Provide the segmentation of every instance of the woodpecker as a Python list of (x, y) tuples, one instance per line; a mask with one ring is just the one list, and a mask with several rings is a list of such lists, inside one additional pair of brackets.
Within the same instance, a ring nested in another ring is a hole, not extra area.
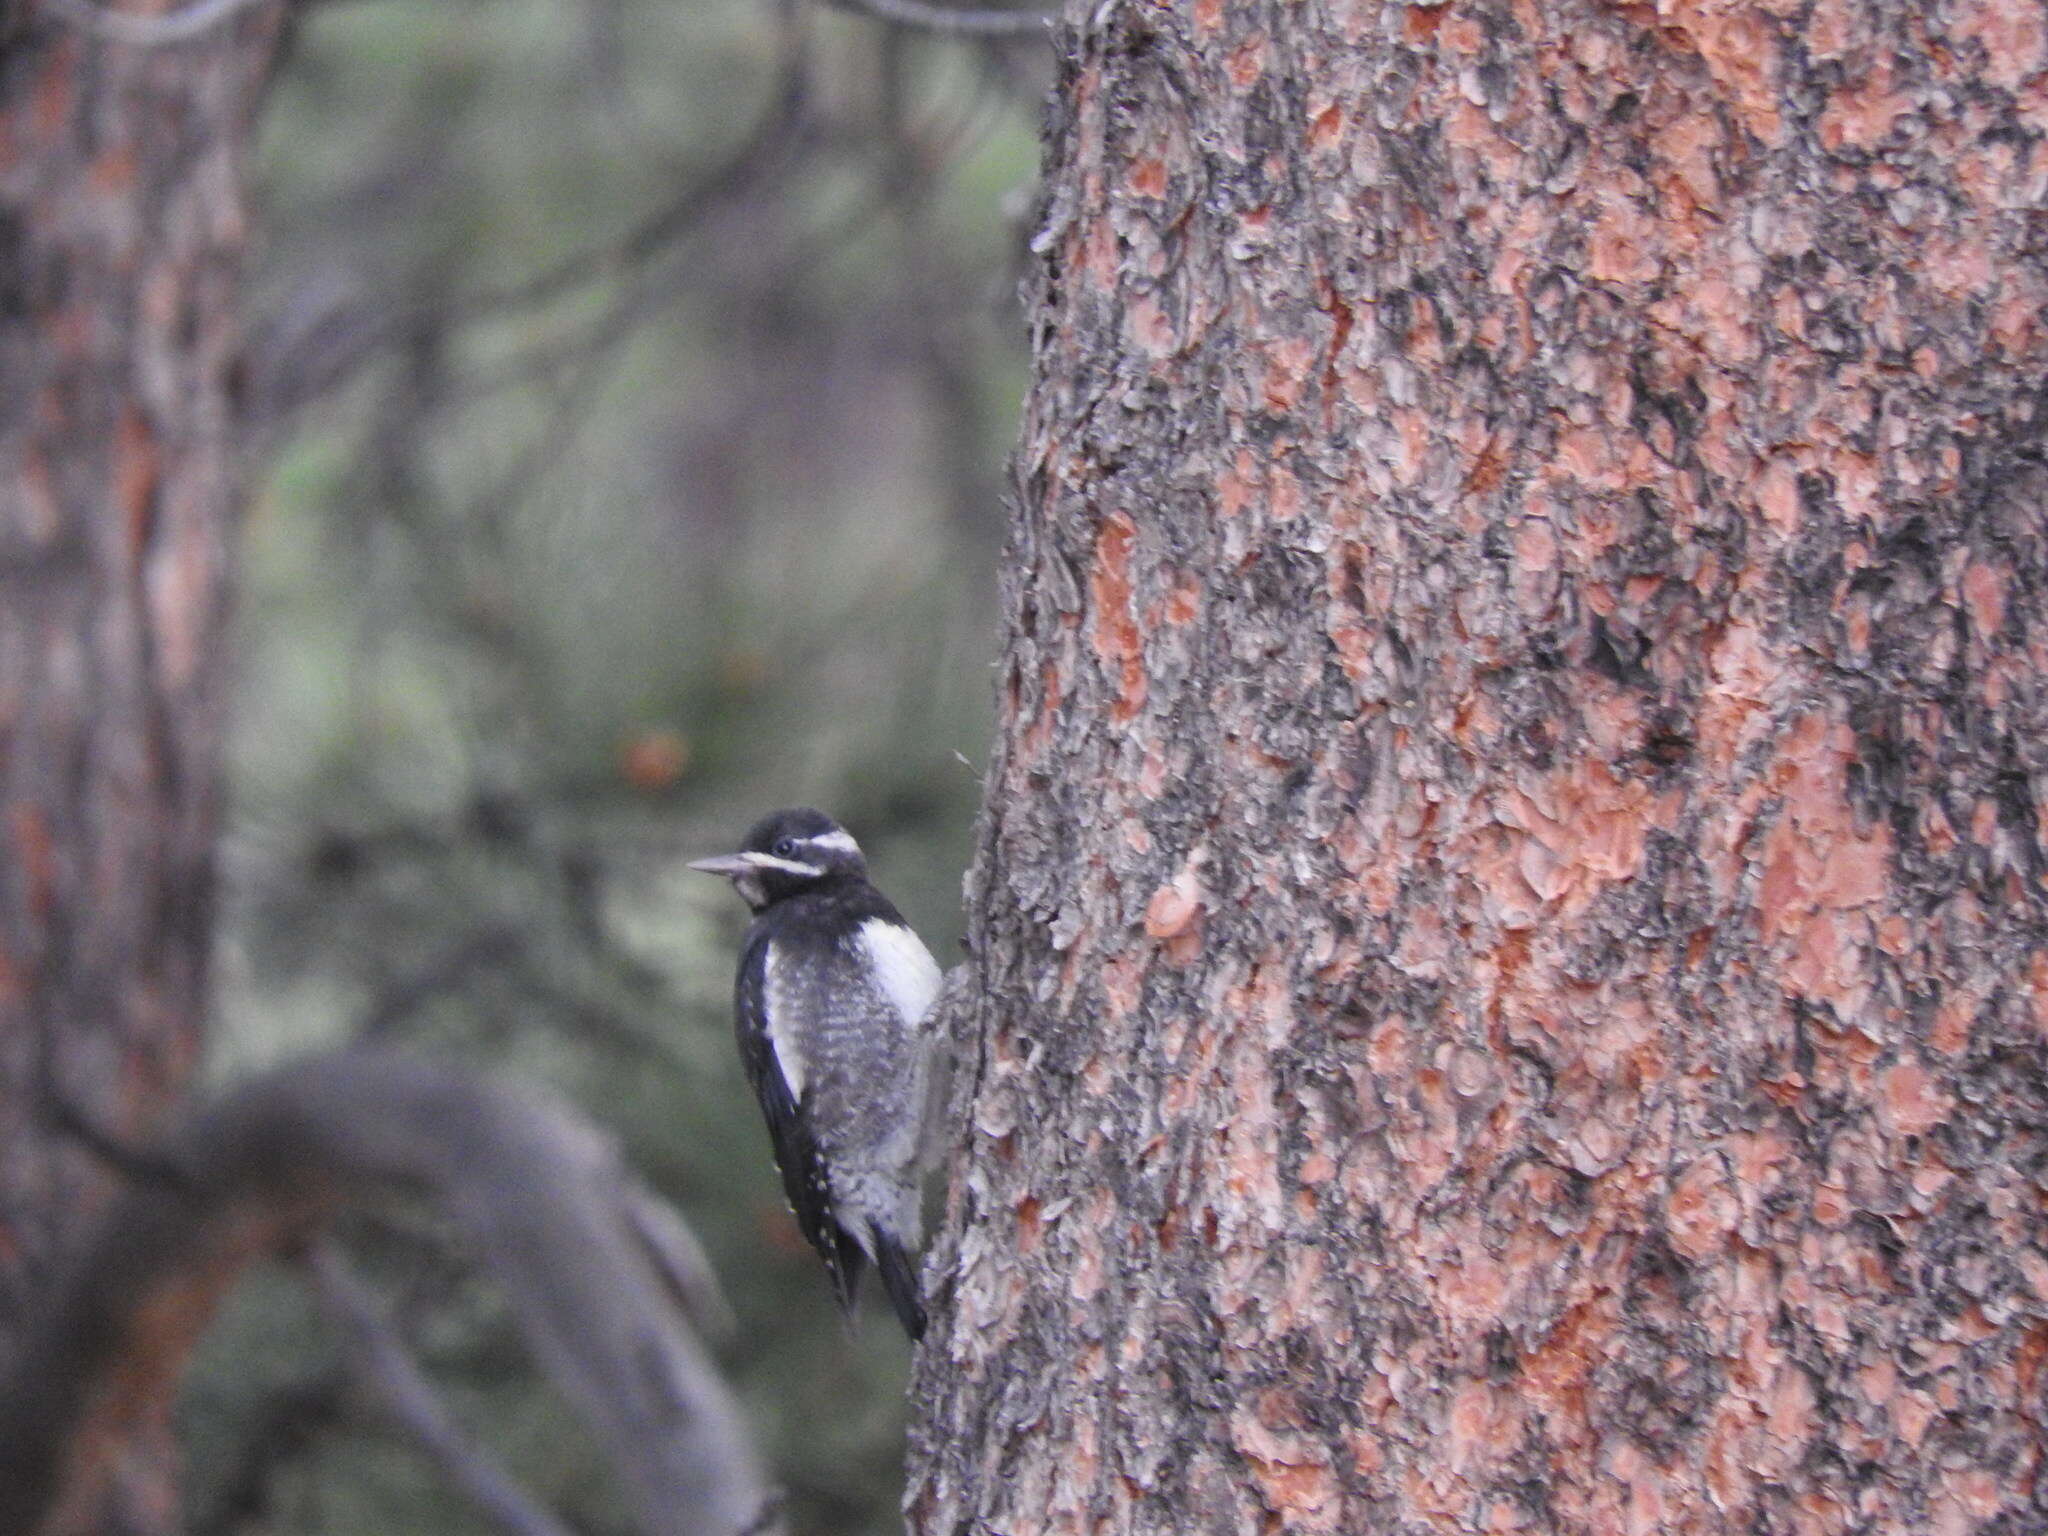
[(851, 1315), (864, 1267), (872, 1263), (905, 1331), (916, 1340), (926, 1327), (914, 1256), (920, 1244), (919, 1154), (933, 1054), (926, 1018), (941, 988), (940, 967), (891, 902), (869, 881), (865, 859), (853, 836), (820, 811), (801, 808), (773, 812), (751, 827), (737, 853), (694, 861), (690, 868), (727, 877), (754, 915), (744, 939), (735, 988), (736, 1029), (741, 1059), (764, 1113), (784, 1187), (803, 1234), (821, 1256), (841, 1308)]

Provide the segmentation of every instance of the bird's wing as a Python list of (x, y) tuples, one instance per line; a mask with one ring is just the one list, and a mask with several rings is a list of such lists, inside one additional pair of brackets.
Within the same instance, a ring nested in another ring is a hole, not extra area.
[(870, 917), (857, 930), (860, 943), (865, 950), (874, 984), (900, 1018), (904, 1027), (914, 1030), (923, 1022), (940, 992), (942, 980), (938, 965), (917, 934), (899, 919)]
[(736, 1019), (739, 1050), (746, 1073), (760, 1103), (786, 1193), (802, 1233), (822, 1257), (842, 1308), (851, 1309), (865, 1257), (861, 1248), (835, 1219), (826, 1164), (802, 1107), (810, 1073), (789, 1016), (802, 1002), (790, 987), (778, 984), (774, 940), (764, 933), (750, 942), (742, 958), (736, 989)]

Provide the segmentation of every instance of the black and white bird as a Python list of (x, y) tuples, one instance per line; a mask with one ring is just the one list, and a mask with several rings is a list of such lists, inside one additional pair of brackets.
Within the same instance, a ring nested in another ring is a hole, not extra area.
[(800, 807), (772, 813), (750, 829), (737, 853), (692, 862), (692, 868), (727, 877), (755, 915), (744, 939), (735, 992), (737, 1035), (742, 1061), (762, 1106), (783, 1182), (803, 1234), (822, 1257), (841, 1307), (851, 1313), (864, 1266), (872, 1262), (901, 1323), (914, 1340), (926, 1326), (914, 1258), (920, 1244), (920, 1149), (934, 1064), (927, 1018), (941, 987), (941, 973), (933, 957), (887, 898), (869, 881), (864, 856), (852, 836), (822, 812)]

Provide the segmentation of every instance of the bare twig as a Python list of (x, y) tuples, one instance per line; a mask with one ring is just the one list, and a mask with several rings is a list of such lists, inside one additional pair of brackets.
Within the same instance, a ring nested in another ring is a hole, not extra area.
[(631, 1206), (646, 1197), (603, 1136), (563, 1107), (390, 1052), (364, 1050), (311, 1060), (259, 1077), (192, 1122), (171, 1142), (171, 1160), (191, 1173), (189, 1188), (132, 1187), (117, 1200), (0, 1379), (0, 1530), (59, 1536), (99, 1529), (98, 1514), (125, 1447), (173, 1390), (194, 1342), (239, 1271), (253, 1258), (301, 1242), (342, 1209), (407, 1189), (422, 1192), (456, 1221), (470, 1250), (503, 1286), (530, 1348), (603, 1446), (647, 1536), (728, 1536), (756, 1517), (768, 1494), (733, 1400), (678, 1312)]
[(90, 0), (43, 0), (45, 9), (82, 29), (111, 40), (138, 47), (158, 47), (196, 39), (266, 0), (196, 0), (176, 10), (158, 15), (139, 15), (114, 10)]
[(837, 8), (862, 13), (893, 25), (951, 35), (989, 37), (1011, 37), (1043, 35), (1052, 17), (1048, 13), (947, 6), (919, 0), (828, 0)]
[(353, 1271), (332, 1241), (312, 1243), (306, 1258), (325, 1312), (344, 1338), (346, 1362), (359, 1381), (369, 1388), (442, 1471), (506, 1536), (572, 1536), (567, 1528), (531, 1499), (463, 1433), (378, 1307), (374, 1293)]
[(416, 972), (381, 990), (358, 1026), (356, 1038), (365, 1043), (386, 1040), (427, 1003), (464, 985), (475, 970), (516, 960), (523, 940), (517, 930), (505, 924), (478, 931)]
[(103, 1124), (66, 1085), (56, 1062), (56, 1032), (47, 1019), (39, 1020), (35, 1048), (35, 1104), (49, 1125), (118, 1175), (134, 1183), (180, 1189), (190, 1181), (187, 1170), (158, 1148), (141, 1145)]
[(347, 1380), (340, 1371), (324, 1369), (317, 1375), (301, 1378), (263, 1396), (231, 1466), (217, 1470), (220, 1489), (209, 1508), (192, 1513), (185, 1528), (193, 1536), (237, 1536), (259, 1527), (270, 1508), (274, 1481), (280, 1469), (305, 1453), (321, 1434), (340, 1421)]
[(700, 1329), (715, 1339), (731, 1338), (738, 1325), (693, 1230), (679, 1218), (674, 1208), (637, 1185), (623, 1191), (624, 1209), (631, 1229), (687, 1314)]
[(179, 1189), (189, 1182), (186, 1171), (172, 1158), (150, 1147), (135, 1144), (106, 1129), (56, 1082), (52, 1072), (41, 1087), (41, 1107), (53, 1129), (79, 1144), (87, 1153), (130, 1182)]
[[(528, 279), (450, 302), (440, 296), (359, 318), (345, 317), (313, 327), (298, 355), (287, 354), (274, 366), (259, 395), (262, 416), (268, 423), (281, 419), (306, 400), (344, 383), (372, 358), (424, 331), (448, 333), (510, 315), (532, 313), (603, 281), (629, 278), (697, 230), (714, 214), (806, 147), (810, 76), (801, 29), (791, 25), (785, 32), (778, 76), (768, 100), (741, 144), (716, 168), (696, 180), (615, 239), (573, 255)], [(535, 354), (548, 366), (557, 365), (554, 348), (527, 348), (524, 360), (505, 371), (515, 383), (531, 376)], [(582, 355), (588, 331), (568, 344), (568, 361)], [(602, 332), (618, 306), (611, 306), (591, 330)]]

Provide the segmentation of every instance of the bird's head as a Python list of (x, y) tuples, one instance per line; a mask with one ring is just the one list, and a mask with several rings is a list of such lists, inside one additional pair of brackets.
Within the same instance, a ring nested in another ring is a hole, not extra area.
[(751, 909), (759, 911), (772, 903), (836, 878), (865, 876), (865, 859), (854, 838), (827, 815), (808, 807), (776, 811), (758, 821), (747, 833), (738, 852), (691, 862), (689, 868), (727, 877)]

